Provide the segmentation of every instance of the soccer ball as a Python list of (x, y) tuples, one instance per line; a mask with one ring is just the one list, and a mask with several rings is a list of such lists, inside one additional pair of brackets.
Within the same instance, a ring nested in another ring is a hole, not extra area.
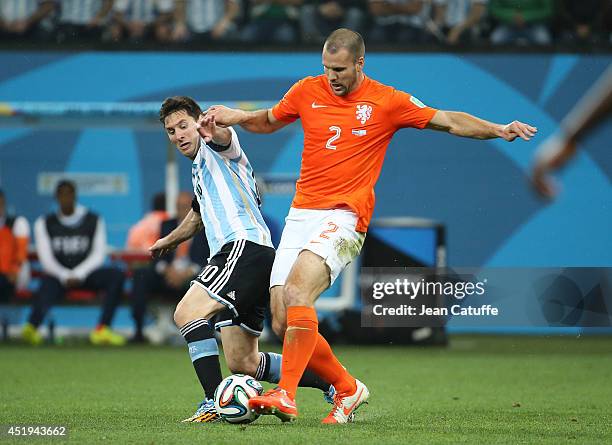
[(249, 409), (248, 402), (250, 398), (263, 394), (263, 388), (261, 384), (251, 376), (240, 374), (235, 374), (224, 379), (220, 384), (215, 391), (214, 401), (216, 410), (224, 420), (231, 423), (244, 424), (254, 422), (260, 415), (254, 412)]

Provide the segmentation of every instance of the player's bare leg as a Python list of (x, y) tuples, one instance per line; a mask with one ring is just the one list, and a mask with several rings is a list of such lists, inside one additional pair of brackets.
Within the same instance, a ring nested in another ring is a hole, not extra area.
[(270, 289), (270, 311), (272, 315), (272, 331), (283, 341), (286, 329), (286, 307), (283, 299), (284, 291), (284, 286), (275, 286)]
[(257, 369), (261, 361), (258, 346), (258, 337), (249, 333), (239, 326), (229, 326), (221, 328), (221, 338), (226, 364), (232, 374), (244, 374), (252, 376), (259, 380), (262, 376), (257, 376)]
[(194, 285), (193, 284), (178, 303), (174, 313), (174, 320), (176, 325), (179, 329), (190, 321), (196, 318), (210, 318), (226, 307), (217, 301), (211, 298), (206, 290), (200, 286)]

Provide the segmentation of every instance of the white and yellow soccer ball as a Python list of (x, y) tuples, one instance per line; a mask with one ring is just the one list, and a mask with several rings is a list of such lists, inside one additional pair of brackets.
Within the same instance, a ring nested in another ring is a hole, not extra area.
[(249, 409), (248, 402), (250, 398), (263, 394), (263, 387), (259, 382), (249, 375), (235, 374), (224, 379), (216, 389), (214, 399), (215, 407), (220, 416), (229, 423), (244, 424), (254, 422), (260, 415), (254, 412)]

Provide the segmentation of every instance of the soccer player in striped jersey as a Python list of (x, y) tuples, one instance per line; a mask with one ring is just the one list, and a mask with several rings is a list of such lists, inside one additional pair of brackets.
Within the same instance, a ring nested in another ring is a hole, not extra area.
[[(231, 372), (252, 375), (258, 380), (279, 382), (281, 369), (281, 355), (258, 351), (258, 337), (262, 330), (265, 311), (269, 301), (268, 281), (275, 255), (269, 232), (259, 209), (260, 199), (252, 168), (233, 128), (219, 128), (212, 117), (204, 117), (198, 104), (189, 97), (179, 96), (166, 99), (160, 108), (160, 119), (170, 140), (184, 156), (192, 160), (192, 181), (195, 194), (190, 211), (178, 227), (167, 236), (157, 241), (150, 249), (154, 256), (163, 255), (194, 235), (204, 227), (210, 250), (210, 259), (177, 306), (174, 316), (175, 323), (188, 344), (188, 350), (196, 372), (205, 393), (205, 398), (194, 415), (184, 420), (188, 422), (209, 422), (219, 420), (213, 401), (215, 389), (222, 380), (214, 329), (220, 330), (226, 361)], [(309, 372), (299, 384), (330, 391), (330, 385)]]
[(341, 365), (325, 339), (318, 331), (318, 322), (314, 304), (321, 293), (330, 286), (341, 272), (360, 252), (375, 204), (374, 186), (380, 174), (387, 146), (396, 131), (408, 127), (444, 131), (454, 135), (479, 139), (502, 138), (510, 142), (519, 137), (528, 141), (538, 131), (535, 127), (516, 121), (506, 125), (491, 123), (465, 113), (439, 110), (426, 106), (415, 97), (369, 78), (364, 72), (365, 48), (362, 36), (346, 28), (333, 31), (326, 41), (322, 54), (324, 74), (299, 80), (272, 109), (248, 112), (220, 106), (211, 107), (205, 115), (215, 118), (219, 125), (240, 125), (247, 130), (258, 133), (272, 133), (300, 118), (304, 132), (304, 145), (300, 175), (296, 185), (296, 193), (284, 228), (271, 275), (271, 302), (274, 330), (280, 336), (284, 336), (282, 376), (278, 387), (261, 396), (250, 399), (250, 407), (261, 414), (273, 414), (285, 421), (295, 419), (298, 414), (295, 397), (299, 380), (307, 367), (334, 385), (337, 391), (332, 411), (322, 421), (327, 424), (347, 423), (355, 412), (369, 397), (368, 389)]

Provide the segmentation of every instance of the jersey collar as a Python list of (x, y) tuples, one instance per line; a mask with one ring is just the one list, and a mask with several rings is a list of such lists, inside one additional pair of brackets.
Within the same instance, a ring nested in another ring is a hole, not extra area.
[(369, 77), (364, 74), (364, 79), (356, 90), (354, 90), (347, 95), (343, 96), (336, 96), (333, 92), (325, 76), (323, 78), (327, 88), (327, 91), (337, 100), (341, 102), (358, 100), (359, 98), (367, 88), (367, 85), (370, 81)]

